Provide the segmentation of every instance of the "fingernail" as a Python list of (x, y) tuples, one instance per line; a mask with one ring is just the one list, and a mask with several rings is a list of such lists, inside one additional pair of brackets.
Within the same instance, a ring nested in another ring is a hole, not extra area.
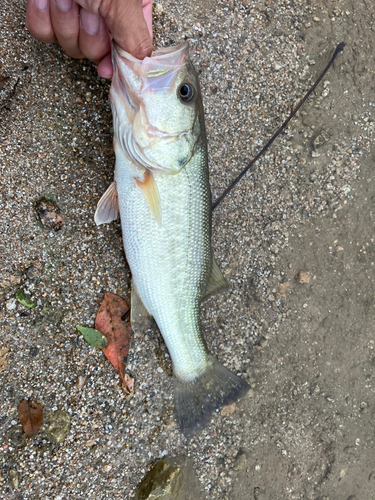
[(94, 35), (98, 32), (99, 26), (99, 16), (95, 14), (91, 13), (84, 9), (81, 9), (80, 14), (80, 24), (83, 30), (84, 30), (90, 35)]
[(48, 0), (34, 0), (34, 4), (37, 9), (39, 10), (43, 10), (47, 9), (48, 5)]
[(71, 10), (73, 4), (73, 0), (55, 0), (57, 8), (61, 11), (63, 12), (67, 12)]

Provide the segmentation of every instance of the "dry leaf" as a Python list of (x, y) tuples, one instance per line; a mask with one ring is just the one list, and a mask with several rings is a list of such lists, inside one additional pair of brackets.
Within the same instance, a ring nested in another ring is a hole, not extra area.
[(134, 393), (134, 378), (132, 378), (129, 374), (125, 373), (123, 377), (121, 373), (120, 372), (120, 377), (122, 384), (123, 389), (125, 393), (129, 395)]
[[(130, 322), (128, 318), (129, 311), (129, 307), (125, 300), (114, 294), (106, 292), (102, 303), (97, 314), (95, 321), (95, 329), (100, 331), (107, 339), (108, 343), (108, 347), (103, 349), (103, 352), (119, 374), (125, 391), (129, 394), (133, 392), (134, 388), (134, 380), (129, 377), (130, 381), (126, 377), (125, 368), (129, 351), (131, 336), (131, 329)], [(131, 385), (130, 380), (133, 381), (133, 388), (130, 390)]]
[(18, 417), (23, 427), (25, 433), (30, 436), (36, 435), (40, 429), (42, 425), (43, 421), (43, 409), (41, 404), (35, 403), (29, 400), (22, 400), (18, 406)]

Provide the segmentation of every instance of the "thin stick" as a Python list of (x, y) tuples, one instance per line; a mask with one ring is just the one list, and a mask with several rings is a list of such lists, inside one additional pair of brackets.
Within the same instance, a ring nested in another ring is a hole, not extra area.
[(330, 60), (327, 65), (314, 84), (293, 110), (289, 116), (282, 125), (271, 138), (262, 149), (250, 162), (238, 176), (234, 180), (218, 199), (213, 203), (212, 212), (229, 193), (239, 181), (249, 170), (253, 171), (252, 167), (271, 145), (274, 141), (286, 127), (289, 122), (312, 93), (325, 75), (333, 63), (338, 54), (343, 50), (345, 43), (341, 42), (336, 48)]

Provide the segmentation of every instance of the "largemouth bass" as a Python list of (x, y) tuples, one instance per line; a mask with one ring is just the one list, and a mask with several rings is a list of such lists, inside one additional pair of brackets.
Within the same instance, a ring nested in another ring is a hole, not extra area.
[(166, 343), (173, 363), (175, 408), (180, 429), (188, 437), (197, 433), (209, 422), (212, 412), (224, 404), (235, 401), (249, 389), (248, 384), (227, 369), (209, 353), (201, 333), (199, 311), (202, 300), (219, 290), (226, 288), (227, 284), (214, 258), (211, 246), (211, 221), (212, 205), (207, 162), (207, 143), (202, 102), (198, 76), (189, 59), (188, 43), (159, 50), (143, 60), (137, 60), (114, 43), (112, 50), (114, 72), (110, 92), (114, 124), (114, 144), (116, 161), (114, 181), (99, 202), (95, 217), (97, 224), (110, 222), (120, 214), (125, 252), (132, 274), (131, 319), (133, 328), (142, 327), (149, 316), (154, 318)]

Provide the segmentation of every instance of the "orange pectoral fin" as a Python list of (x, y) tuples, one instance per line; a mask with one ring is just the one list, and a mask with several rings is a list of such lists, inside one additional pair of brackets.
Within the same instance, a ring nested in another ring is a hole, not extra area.
[(154, 178), (152, 174), (149, 170), (146, 170), (143, 180), (135, 179), (136, 184), (140, 188), (153, 215), (155, 219), (159, 226), (161, 225), (161, 203), (158, 188)]

